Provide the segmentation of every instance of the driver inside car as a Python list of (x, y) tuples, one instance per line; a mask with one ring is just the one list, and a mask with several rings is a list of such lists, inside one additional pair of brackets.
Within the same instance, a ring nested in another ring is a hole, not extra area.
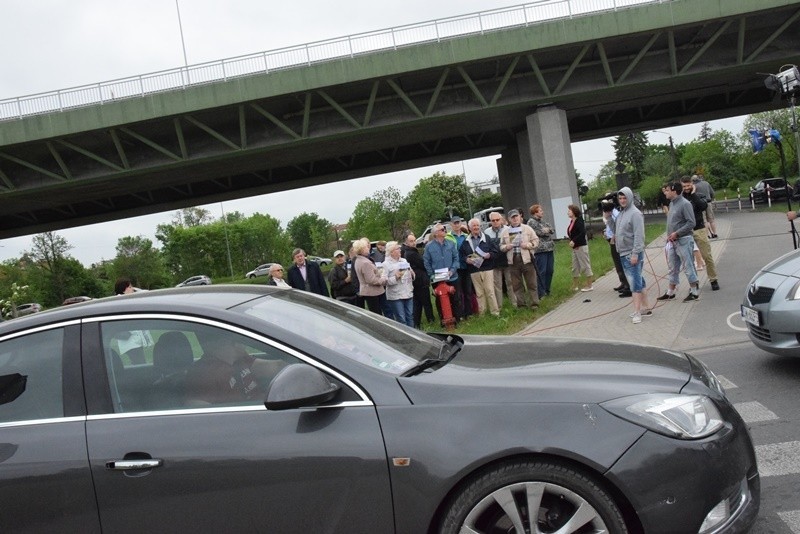
[(236, 339), (235, 335), (224, 332), (216, 332), (212, 335), (202, 336), (201, 341), (204, 351), (203, 356), (193, 364), (188, 373), (186, 381), (187, 402), (188, 406), (263, 403), (266, 395), (266, 389), (274, 375), (284, 366), (284, 362), (258, 359), (249, 354), (244, 345)]

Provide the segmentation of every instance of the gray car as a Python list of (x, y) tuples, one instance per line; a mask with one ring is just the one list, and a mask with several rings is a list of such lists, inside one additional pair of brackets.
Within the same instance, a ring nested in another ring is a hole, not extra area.
[(178, 284), (176, 287), (183, 287), (198, 286), (211, 285), (212, 281), (211, 278), (206, 275), (197, 275), (189, 278)]
[(781, 355), (800, 356), (800, 250), (795, 250), (775, 260), (764, 267), (753, 277), (748, 285), (741, 308), (742, 317), (747, 324), (749, 336), (755, 345), (766, 351)]
[(759, 476), (750, 435), (712, 372), (693, 356), (655, 348), (590, 340), (426, 334), (347, 304), (305, 292), (254, 285), (229, 285), (155, 291), (93, 301), (0, 324), (0, 503), (0, 532), (159, 532), (394, 533), (601, 532), (620, 533), (747, 532), (759, 508)]
[(254, 269), (245, 274), (246, 278), (252, 279), (261, 276), (265, 276), (269, 275), (269, 271), (273, 263), (266, 263), (260, 265)]

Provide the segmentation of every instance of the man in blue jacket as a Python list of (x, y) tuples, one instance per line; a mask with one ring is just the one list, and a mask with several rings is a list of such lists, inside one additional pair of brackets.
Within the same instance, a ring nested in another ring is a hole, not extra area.
[[(434, 226), (432, 233), (433, 238), (428, 242), (424, 249), (423, 258), (424, 265), (434, 287), (440, 282), (444, 282), (455, 289), (455, 292), (450, 294), (451, 307), (455, 318), (463, 317), (462, 298), (458, 286), (458, 270), (460, 263), (455, 244), (450, 240), (445, 238), (445, 226), (439, 223)], [(436, 271), (446, 269), (446, 278), (436, 278)], [(440, 318), (441, 316), (441, 306), (438, 297), (436, 303)]]

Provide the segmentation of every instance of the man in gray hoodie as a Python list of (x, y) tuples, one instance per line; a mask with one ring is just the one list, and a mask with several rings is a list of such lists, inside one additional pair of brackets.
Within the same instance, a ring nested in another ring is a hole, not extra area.
[(698, 278), (693, 259), (693, 251), (694, 247), (693, 230), (695, 223), (694, 211), (691, 203), (682, 196), (682, 186), (680, 182), (675, 182), (665, 185), (664, 193), (670, 202), (670, 207), (667, 219), (667, 238), (668, 242), (666, 247), (669, 272), (669, 287), (665, 294), (661, 296), (656, 300), (671, 300), (675, 298), (675, 290), (679, 282), (679, 274), (682, 263), (690, 286), (690, 293), (682, 302), (691, 302), (699, 299), (699, 287)]
[(609, 227), (613, 233), (616, 246), (632, 295), (632, 299), (634, 310), (631, 316), (634, 324), (641, 323), (642, 317), (652, 315), (652, 311), (648, 303), (644, 290), (646, 286), (642, 273), (644, 259), (645, 237), (644, 216), (634, 204), (634, 196), (632, 190), (624, 186), (618, 193), (620, 212), (616, 219), (609, 221)]

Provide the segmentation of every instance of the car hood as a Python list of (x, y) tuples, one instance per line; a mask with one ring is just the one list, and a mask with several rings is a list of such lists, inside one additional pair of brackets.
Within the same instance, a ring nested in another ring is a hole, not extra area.
[(622, 343), (560, 338), (527, 338), (491, 336), (464, 336), (464, 346), (450, 363), (432, 371), (409, 377), (402, 377), (398, 380), (411, 401), (416, 404), (459, 403), (523, 403), (540, 402), (597, 403), (624, 396), (645, 393), (677, 393), (690, 380), (691, 364), (684, 354), (653, 347)]
[(800, 249), (788, 253), (780, 257), (762, 268), (759, 274), (767, 272), (785, 276), (800, 277)]

